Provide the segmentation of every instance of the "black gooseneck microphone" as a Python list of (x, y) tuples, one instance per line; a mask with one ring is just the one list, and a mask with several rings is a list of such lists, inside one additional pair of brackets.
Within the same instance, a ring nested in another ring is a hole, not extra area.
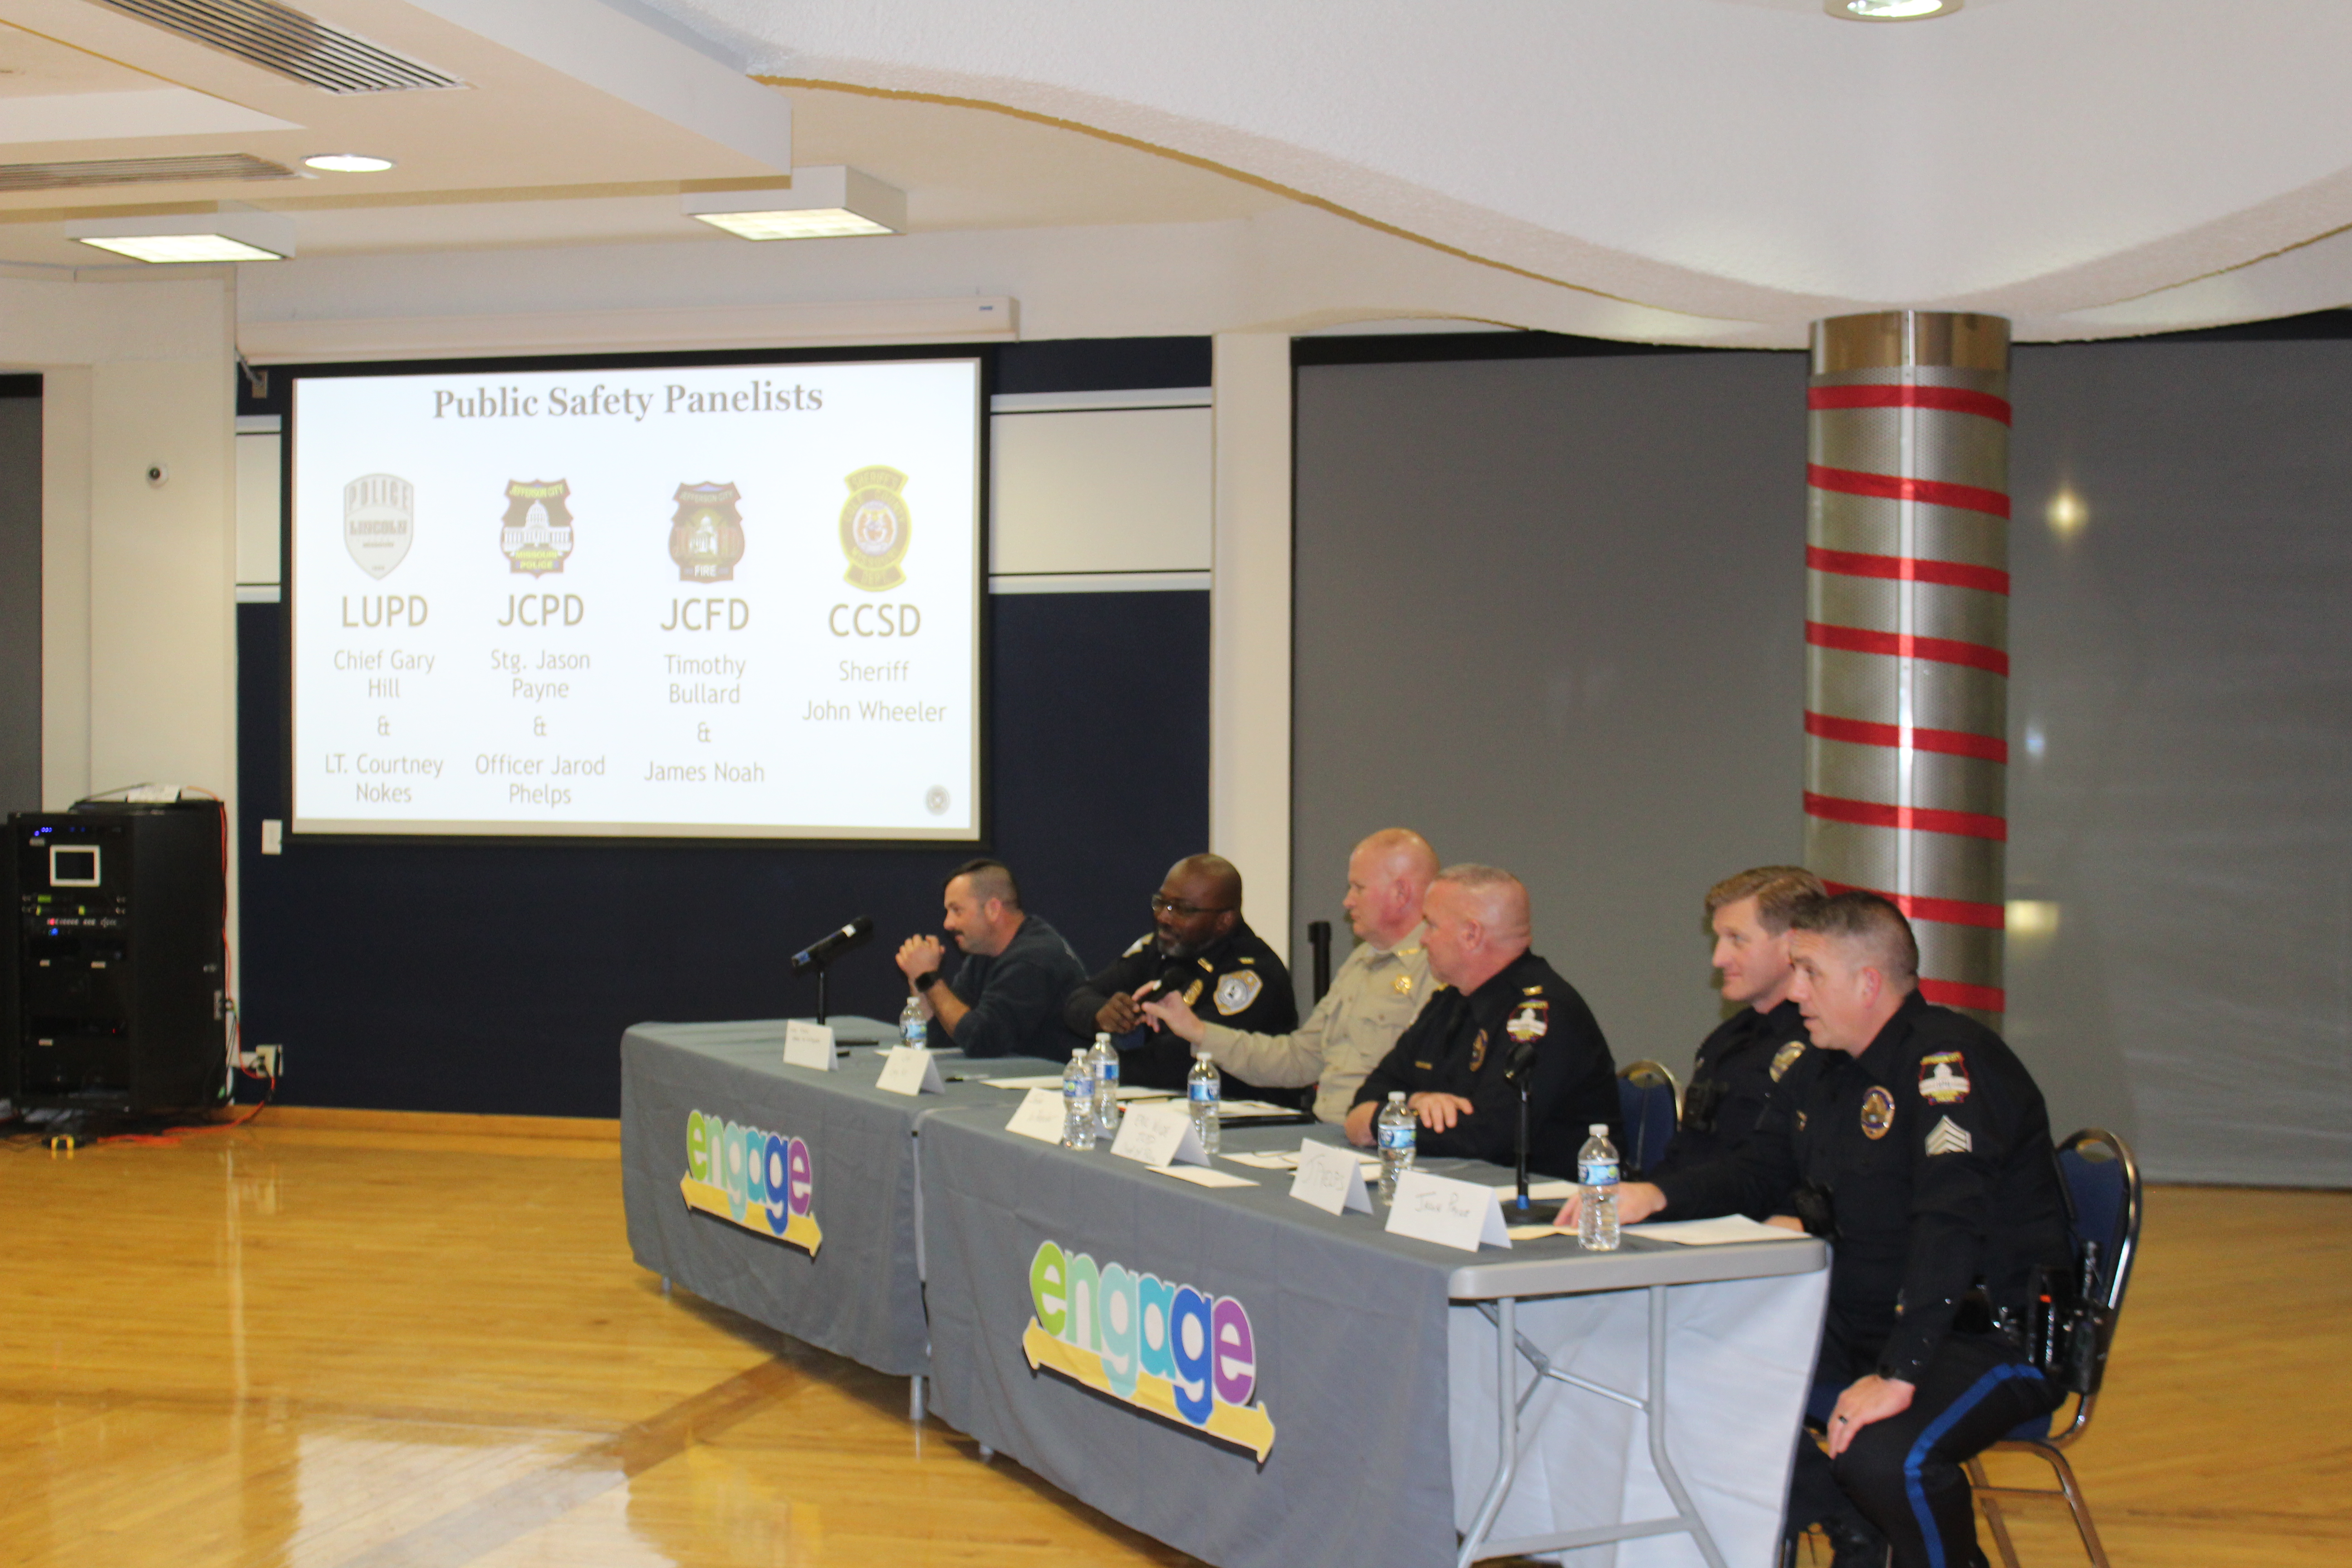
[(791, 957), (788, 971), (795, 976), (814, 970), (817, 977), (818, 994), (815, 1022), (823, 1025), (828, 1018), (827, 967), (835, 958), (869, 940), (875, 928), (871, 918), (862, 915), (827, 933)]
[(1537, 1047), (1532, 1040), (1516, 1042), (1507, 1056), (1504, 1075), (1506, 1081), (1516, 1086), (1518, 1097), (1517, 1140), (1517, 1207), (1522, 1216), (1530, 1207), (1528, 1160), (1529, 1129), (1529, 1095)]

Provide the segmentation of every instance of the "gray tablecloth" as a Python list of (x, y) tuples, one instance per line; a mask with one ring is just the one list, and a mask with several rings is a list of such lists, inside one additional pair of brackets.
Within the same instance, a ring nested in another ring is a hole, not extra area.
[[(891, 1374), (921, 1374), (931, 1365), (917, 1255), (914, 1131), (919, 1119), (944, 1105), (986, 1105), (1003, 1121), (1018, 1097), (977, 1084), (950, 1083), (948, 1094), (908, 1098), (875, 1089), (882, 1058), (869, 1050), (855, 1050), (831, 1073), (782, 1065), (783, 1020), (703, 1024), (643, 1024), (623, 1037), (623, 1197), (635, 1260), (695, 1293), (810, 1343)], [(682, 1184), (689, 1175), (689, 1120), (698, 1111), (723, 1134), (713, 1145), (723, 1163), (726, 1123), (802, 1143), (807, 1162), (807, 1222), (793, 1239), (789, 1205), (772, 1205), (787, 1220), (785, 1239), (766, 1233), (761, 1206), (745, 1198), (739, 1220), (722, 1168), (715, 1213), (691, 1207)], [(943, 1071), (1009, 1074), (1054, 1070), (1048, 1063), (1008, 1060), (967, 1065), (958, 1053), (939, 1053)]]

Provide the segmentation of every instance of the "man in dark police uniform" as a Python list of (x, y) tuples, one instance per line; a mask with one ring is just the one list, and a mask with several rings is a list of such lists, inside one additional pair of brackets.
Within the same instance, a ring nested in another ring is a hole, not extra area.
[(1516, 1163), (1518, 1091), (1512, 1067), (1517, 1055), (1529, 1058), (1529, 1168), (1554, 1175), (1573, 1175), (1576, 1153), (1592, 1124), (1605, 1124), (1617, 1141), (1620, 1118), (1613, 1062), (1599, 1026), (1580, 994), (1530, 950), (1531, 921), (1528, 889), (1516, 877), (1494, 867), (1462, 865), (1444, 869), (1430, 886), (1423, 906), (1429, 974), (1441, 988), (1359, 1090), (1344, 1128), (1352, 1142), (1371, 1144), (1376, 1117), (1391, 1091), (1402, 1089), (1420, 1123), (1418, 1151), (1434, 1156), (1460, 1156), (1507, 1165)]
[[(1200, 853), (1175, 863), (1150, 900), (1155, 926), (1107, 968), (1076, 984), (1061, 1005), (1066, 1028), (1090, 1040), (1097, 1032), (1108, 1033), (1119, 1052), (1121, 1083), (1160, 1089), (1182, 1089), (1192, 1065), (1192, 1047), (1146, 1016), (1139, 1002), (1153, 994), (1179, 996), (1202, 1016), (1237, 1029), (1266, 1034), (1287, 1034), (1298, 1022), (1290, 975), (1279, 956), (1249, 927), (1242, 913), (1243, 884), (1239, 870), (1221, 856)], [(1262, 1095), (1265, 1091), (1228, 1075), (1224, 1091), (1233, 1098)]]
[(1817, 1521), (1831, 1534), (1839, 1568), (1878, 1568), (1891, 1542), (1895, 1568), (1981, 1565), (1963, 1461), (2061, 1398), (2022, 1353), (2029, 1305), (2046, 1284), (2062, 1298), (2071, 1271), (2069, 1224), (2042, 1099), (2031, 1076), (1997, 1035), (1958, 1014), (1927, 1004), (1916, 990), (1917, 949), (1907, 921), (1891, 903), (1871, 893), (1849, 892), (1801, 904), (1792, 920), (1793, 994), (1818, 1048), (1769, 1103), (1758, 1135), (1729, 1158), (1620, 1190), (1620, 1220), (1710, 1215), (1769, 1206), (1779, 1223), (1833, 1239), (1828, 1318), (1815, 1377), (1815, 1411), (1836, 1396), (1825, 1424), (1826, 1450), (1800, 1441), (1787, 1521), (1791, 1535)]
[(945, 950), (937, 937), (909, 937), (897, 953), (897, 963), (947, 1040), (972, 1058), (1020, 1055), (1061, 1060), (1078, 1043), (1060, 1026), (1059, 1001), (1084, 974), (1082, 964), (1065, 940), (1044, 919), (1024, 912), (1013, 874), (1002, 862), (986, 858), (969, 861), (950, 876), (943, 890), (943, 926), (965, 955), (951, 983), (939, 974)]
[(1803, 868), (1778, 866), (1746, 870), (1710, 888), (1704, 902), (1722, 999), (1740, 1008), (1702, 1042), (1683, 1101), (1677, 1131), (1664, 1153), (1643, 1175), (1651, 1178), (1694, 1167), (1741, 1147), (1755, 1132), (1772, 1089), (1801, 1060), (1811, 1044), (1799, 1006), (1789, 995), (1796, 975), (1789, 957), (1789, 921), (1799, 900), (1825, 892), (1820, 879)]

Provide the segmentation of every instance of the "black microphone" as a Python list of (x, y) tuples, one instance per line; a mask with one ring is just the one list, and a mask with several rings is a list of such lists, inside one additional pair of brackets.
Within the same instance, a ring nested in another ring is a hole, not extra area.
[(1533, 1067), (1537, 1053), (1533, 1039), (1516, 1041), (1505, 1058), (1504, 1080), (1517, 1086), (1518, 1096), (1517, 1135), (1517, 1184), (1516, 1210), (1524, 1216), (1530, 1207), (1528, 1161), (1529, 1126), (1529, 1097)]
[(813, 969), (821, 969), (840, 954), (861, 944), (871, 937), (875, 927), (870, 917), (860, 916), (837, 930), (830, 931), (805, 949), (794, 954), (790, 961), (790, 973), (796, 975)]
[(1506, 1058), (1504, 1076), (1506, 1082), (1519, 1084), (1533, 1064), (1537, 1054), (1536, 1044), (1531, 1040), (1515, 1042)]

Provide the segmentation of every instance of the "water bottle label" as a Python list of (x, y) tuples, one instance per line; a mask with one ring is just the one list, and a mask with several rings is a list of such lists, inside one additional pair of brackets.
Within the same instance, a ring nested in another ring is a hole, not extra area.
[(1416, 1143), (1416, 1129), (1412, 1123), (1402, 1126), (1384, 1126), (1379, 1129), (1379, 1146), (1384, 1151), (1412, 1151)]
[(1119, 1066), (1116, 1058), (1110, 1058), (1097, 1065), (1097, 1079), (1099, 1086), (1115, 1087), (1119, 1079)]
[(1579, 1169), (1579, 1182), (1585, 1186), (1613, 1186), (1619, 1184), (1619, 1167), (1615, 1161), (1580, 1161)]
[(1065, 1079), (1064, 1092), (1066, 1100), (1074, 1101), (1085, 1101), (1092, 1100), (1092, 1089), (1090, 1082), (1086, 1079)]
[(1218, 1086), (1206, 1081), (1192, 1081), (1188, 1086), (1188, 1097), (1194, 1104), (1213, 1103), (1218, 1098)]

